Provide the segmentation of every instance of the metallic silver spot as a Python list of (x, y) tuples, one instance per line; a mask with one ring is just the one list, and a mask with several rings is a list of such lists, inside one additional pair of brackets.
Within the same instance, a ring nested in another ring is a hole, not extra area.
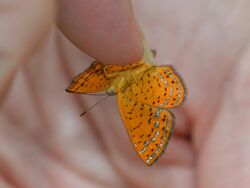
[(180, 97), (180, 96), (179, 94), (176, 100), (175, 104), (179, 103)]
[(170, 95), (172, 98), (173, 94), (173, 87), (170, 87)]
[(139, 153), (141, 154), (145, 152), (147, 149), (145, 146)]
[(162, 138), (161, 143), (163, 143), (166, 137), (166, 135), (168, 131), (166, 130), (165, 129), (164, 134)]
[(156, 121), (154, 125), (155, 128), (158, 128), (159, 126), (159, 121)]
[(160, 147), (158, 147), (159, 148), (155, 151), (156, 155), (160, 150)]
[(167, 81), (164, 82), (166, 86), (167, 88), (168, 86), (169, 85)]
[(134, 143), (134, 147), (137, 147), (139, 145), (135, 144)]
[(163, 77), (159, 72), (158, 74), (159, 76), (161, 81), (163, 81)]
[(149, 163), (152, 159), (152, 157), (149, 157), (146, 161), (146, 163)]
[(158, 138), (159, 132), (159, 131), (156, 131), (156, 135)]
[(168, 114), (168, 118), (166, 126), (166, 131), (164, 132), (169, 131), (170, 117), (171, 119), (170, 114), (169, 112)]
[(145, 141), (144, 145), (146, 146), (149, 145), (149, 141)]
[(165, 100), (164, 104), (167, 105), (168, 105), (169, 101), (169, 97), (166, 97)]
[(158, 111), (155, 115), (155, 118), (159, 118), (160, 117), (160, 113)]
[(155, 135), (151, 140), (154, 142), (159, 135), (159, 130), (158, 132), (157, 130)]
[(155, 118), (159, 118), (160, 116), (161, 111), (162, 113), (162, 108), (158, 108), (156, 114), (155, 113)]

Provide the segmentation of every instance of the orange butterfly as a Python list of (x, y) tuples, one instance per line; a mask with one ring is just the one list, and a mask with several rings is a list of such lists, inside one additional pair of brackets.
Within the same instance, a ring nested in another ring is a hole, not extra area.
[(159, 66), (154, 66), (148, 63), (145, 63), (145, 57), (140, 61), (126, 66), (106, 65), (99, 61), (95, 61), (88, 69), (74, 78), (74, 79), (66, 91), (76, 93), (85, 94), (106, 91), (107, 95), (117, 95), (120, 114), (122, 118), (130, 139), (138, 155), (147, 165), (151, 165), (163, 152), (167, 146), (174, 128), (174, 114), (166, 109), (176, 107), (183, 103), (186, 93), (183, 81), (172, 66), (167, 65)]

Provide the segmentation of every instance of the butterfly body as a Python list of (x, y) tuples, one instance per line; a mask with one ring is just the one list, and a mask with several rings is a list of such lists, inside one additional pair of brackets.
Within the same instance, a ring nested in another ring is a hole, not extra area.
[(87, 94), (88, 93), (96, 93), (104, 91), (109, 95), (117, 95), (119, 110), (130, 139), (139, 157), (144, 161), (146, 165), (151, 165), (164, 151), (169, 141), (174, 128), (174, 114), (167, 109), (177, 107), (183, 103), (186, 93), (183, 82), (172, 66), (165, 65), (161, 66), (155, 66), (145, 63), (143, 59), (141, 61), (125, 66), (109, 65), (105, 65), (98, 61), (94, 62), (87, 70), (80, 74), (75, 78), (67, 89), (70, 92)]
[[(110, 79), (110, 85), (106, 92), (107, 92), (108, 95), (115, 95), (120, 92), (122, 92), (135, 83), (141, 78), (144, 72), (146, 72), (147, 69), (153, 65), (147, 64), (142, 64), (132, 69), (126, 70), (121, 71), (112, 73), (105, 73), (105, 71), (104, 72), (107, 78)], [(104, 66), (104, 70), (107, 70), (111, 69), (109, 65)]]

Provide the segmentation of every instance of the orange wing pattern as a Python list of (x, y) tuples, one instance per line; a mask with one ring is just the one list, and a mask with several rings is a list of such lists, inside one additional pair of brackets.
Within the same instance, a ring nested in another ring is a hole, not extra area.
[(136, 101), (131, 98), (131, 94), (129, 90), (124, 93), (118, 93), (118, 101), (120, 113), (128, 133), (131, 141), (133, 144), (136, 151), (139, 156), (148, 166), (153, 164), (154, 161), (162, 154), (166, 147), (170, 139), (174, 126), (174, 115), (170, 112), (161, 108), (153, 107)]
[(135, 100), (142, 103), (157, 107), (166, 108), (170, 108), (178, 106), (182, 104), (184, 100), (186, 93), (183, 81), (180, 77), (176, 72), (172, 66), (151, 66), (149, 70), (145, 72), (140, 81), (136, 83), (131, 85), (131, 88), (134, 95)]
[(66, 90), (66, 91), (76, 93), (93, 93), (102, 91), (106, 90), (109, 86), (110, 85), (110, 81), (106, 76), (103, 70), (105, 65), (104, 66), (101, 62), (95, 61), (88, 69), (74, 78), (72, 82)]
[(104, 71), (107, 75), (109, 74), (118, 73), (122, 71), (131, 70), (143, 64), (144, 62), (144, 60), (141, 60), (135, 63), (123, 66), (115, 65), (105, 65), (104, 70)]

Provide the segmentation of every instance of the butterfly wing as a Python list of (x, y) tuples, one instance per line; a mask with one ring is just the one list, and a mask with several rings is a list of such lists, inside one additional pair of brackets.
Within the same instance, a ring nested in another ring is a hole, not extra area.
[(142, 60), (138, 61), (138, 62), (127, 65), (122, 66), (116, 65), (106, 65), (104, 68), (104, 72), (108, 75), (116, 74), (117, 73), (128, 70), (131, 70), (143, 64), (144, 62), (145, 61)]
[(136, 101), (153, 106), (158, 107), (166, 108), (170, 108), (178, 106), (182, 104), (185, 98), (186, 92), (183, 81), (179, 75), (172, 66), (165, 65), (163, 66), (153, 66), (148, 69), (143, 75), (139, 81), (131, 85), (132, 91), (134, 95)]
[(132, 95), (130, 91), (127, 91), (123, 93), (118, 93), (118, 102), (120, 114), (124, 123), (131, 141), (136, 151), (139, 156), (148, 166), (153, 164), (153, 163), (163, 152), (167, 146), (174, 128), (174, 115), (170, 112), (161, 108), (153, 107), (133, 100)]
[[(117, 65), (106, 65), (104, 68), (104, 72), (108, 75), (112, 75), (114, 73), (118, 73), (122, 71), (131, 70), (140, 66), (146, 62), (144, 61), (146, 60), (142, 59), (141, 60), (135, 63), (130, 64), (121, 66)], [(155, 57), (157, 53), (158, 52), (154, 49), (151, 49), (152, 56)]]
[(89, 67), (89, 68), (74, 78), (72, 82), (66, 90), (66, 91), (76, 93), (94, 93), (106, 90), (109, 87), (110, 83), (109, 79), (106, 76), (103, 69), (105, 65), (100, 62), (96, 61)]

